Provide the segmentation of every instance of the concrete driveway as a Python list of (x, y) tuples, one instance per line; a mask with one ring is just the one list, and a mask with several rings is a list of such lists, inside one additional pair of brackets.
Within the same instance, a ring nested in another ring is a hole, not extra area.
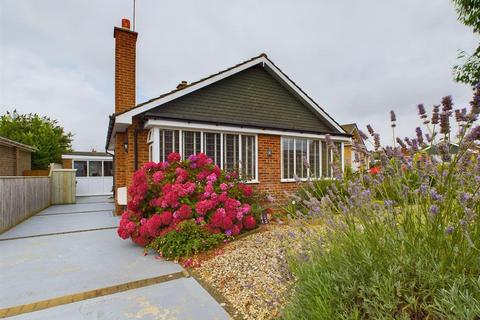
[(119, 238), (116, 233), (118, 218), (112, 215), (113, 203), (106, 197), (78, 198), (78, 203), (74, 205), (60, 205), (50, 207), (10, 230), (0, 235), (0, 317), (10, 316), (14, 319), (229, 319), (228, 315), (218, 303), (192, 278), (177, 264), (159, 259), (153, 255), (144, 255), (141, 248)]

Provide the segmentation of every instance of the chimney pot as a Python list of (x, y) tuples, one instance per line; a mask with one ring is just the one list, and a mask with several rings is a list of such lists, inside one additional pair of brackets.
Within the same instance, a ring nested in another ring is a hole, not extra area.
[(122, 19), (122, 28), (130, 30), (130, 20), (128, 19), (124, 19), (126, 18)]
[(188, 84), (188, 82), (183, 80), (184, 81), (182, 81), (178, 84), (176, 88), (179, 89), (185, 88)]

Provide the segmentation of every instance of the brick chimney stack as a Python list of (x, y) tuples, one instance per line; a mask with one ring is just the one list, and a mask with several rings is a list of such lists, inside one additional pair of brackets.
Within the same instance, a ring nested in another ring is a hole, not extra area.
[(122, 27), (114, 27), (115, 49), (115, 113), (120, 113), (132, 109), (136, 104), (136, 47), (137, 33), (130, 30), (130, 21), (127, 19), (122, 19)]

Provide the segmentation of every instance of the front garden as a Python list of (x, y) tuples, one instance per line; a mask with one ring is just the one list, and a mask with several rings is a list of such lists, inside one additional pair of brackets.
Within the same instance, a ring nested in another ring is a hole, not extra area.
[[(477, 121), (480, 110), (480, 87), (477, 88), (469, 108), (455, 109), (450, 97), (446, 97), (428, 114), (423, 105), (418, 106), (419, 119), (423, 126), (416, 128), (414, 138), (396, 139), (391, 146), (381, 147), (379, 134), (370, 126), (364, 138), (371, 142), (377, 162), (374, 169), (343, 173), (337, 168), (333, 180), (312, 180), (302, 184), (267, 226), (259, 226), (271, 204), (271, 198), (258, 194), (233, 173), (222, 171), (203, 154), (194, 155), (183, 161), (173, 152), (164, 163), (149, 163), (136, 173), (129, 189), (130, 199), (127, 210), (122, 216), (118, 232), (123, 239), (131, 238), (134, 242), (168, 259), (176, 260), (193, 269), (193, 274), (228, 302), (232, 316), (239, 319), (285, 318), (284, 319), (475, 319), (480, 316), (480, 180), (480, 128)], [(459, 145), (458, 152), (453, 153), (449, 148), (451, 141)], [(432, 155), (425, 151), (430, 146), (435, 146), (439, 154)], [(391, 112), (392, 130), (396, 127), (396, 116)], [(334, 153), (339, 150), (327, 139)], [(363, 148), (357, 147), (357, 152), (365, 152)]]

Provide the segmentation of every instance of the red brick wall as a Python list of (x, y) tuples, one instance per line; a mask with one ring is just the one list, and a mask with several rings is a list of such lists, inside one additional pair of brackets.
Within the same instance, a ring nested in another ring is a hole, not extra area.
[[(135, 107), (136, 103), (136, 47), (137, 33), (123, 28), (114, 28), (115, 48), (115, 113), (119, 113), (127, 111)], [(126, 133), (116, 133), (115, 140), (115, 152), (114, 165), (115, 169), (114, 173), (115, 177), (114, 182), (115, 184), (114, 189), (127, 186), (131, 180), (131, 177), (134, 171), (134, 149), (133, 134), (138, 124), (134, 123)], [(121, 214), (121, 208), (116, 205), (116, 213)], [(124, 145), (127, 138), (128, 142), (128, 151), (125, 150)]]
[(115, 114), (129, 110), (135, 106), (136, 102), (136, 90), (135, 86), (136, 82), (136, 47), (137, 33), (123, 28), (114, 28), (115, 46)]
[[(116, 133), (115, 158), (115, 189), (122, 187), (127, 187), (131, 184), (132, 177), (135, 171), (135, 130), (137, 129), (137, 142), (136, 146), (137, 150), (137, 163), (138, 169), (147, 162), (149, 158), (147, 141), (148, 137), (148, 130), (140, 129), (142, 124), (135, 118), (133, 124), (128, 129), (126, 133)], [(128, 150), (126, 153), (124, 146), (126, 135), (128, 142)], [(121, 214), (121, 208), (116, 205), (116, 210), (117, 214)]]
[[(295, 190), (298, 186), (298, 184), (294, 182), (281, 182), (281, 136), (275, 135), (258, 135), (258, 164), (259, 182), (256, 187), (259, 191), (268, 193), (278, 200), (282, 200), (285, 199), (285, 195), (284, 191), (291, 192)], [(268, 150), (271, 149), (271, 156), (268, 156)]]

